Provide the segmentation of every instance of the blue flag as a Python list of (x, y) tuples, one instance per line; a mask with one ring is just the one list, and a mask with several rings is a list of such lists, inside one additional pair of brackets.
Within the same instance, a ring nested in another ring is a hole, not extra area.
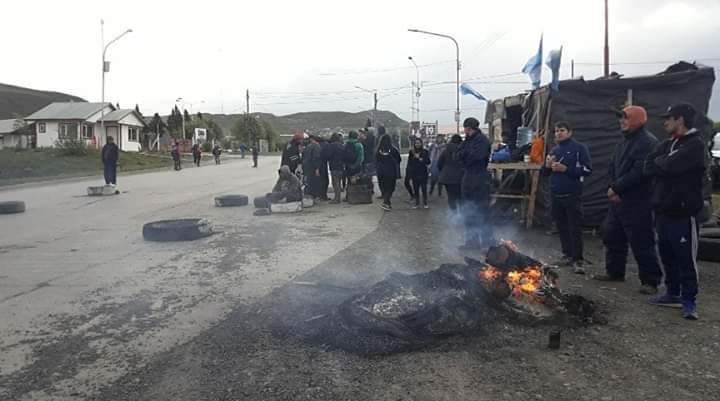
[(559, 75), (561, 64), (562, 46), (557, 50), (553, 50), (549, 52), (546, 62), (546, 65), (551, 69), (552, 73), (552, 80), (550, 86), (553, 91), (559, 91)]
[(488, 100), (487, 99), (473, 88), (469, 85), (465, 83), (462, 83), (460, 87), (460, 92), (464, 95), (469, 95), (473, 96), (479, 100), (484, 101)]
[(541, 79), (542, 65), (543, 39), (542, 34), (539, 45), (537, 53), (529, 59), (525, 66), (523, 67), (522, 72), (529, 75), (534, 89), (540, 88)]

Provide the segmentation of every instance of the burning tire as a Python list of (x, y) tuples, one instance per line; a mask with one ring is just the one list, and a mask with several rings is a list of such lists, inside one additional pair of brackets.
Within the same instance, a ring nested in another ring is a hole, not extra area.
[(12, 214), (21, 213), (25, 212), (26, 208), (25, 203), (21, 201), (6, 201), (4, 202), (0, 202), (0, 214)]
[(266, 209), (270, 207), (270, 203), (266, 196), (258, 196), (260, 197), (255, 197), (253, 201), (254, 207), (260, 209)]
[(249, 201), (247, 195), (223, 195), (215, 197), (215, 205), (218, 207), (228, 207), (247, 206)]
[(147, 223), (143, 227), (143, 238), (148, 241), (164, 242), (177, 241), (190, 241), (206, 237), (213, 234), (213, 226), (211, 222), (205, 219), (200, 219), (194, 218), (189, 219), (165, 220)]

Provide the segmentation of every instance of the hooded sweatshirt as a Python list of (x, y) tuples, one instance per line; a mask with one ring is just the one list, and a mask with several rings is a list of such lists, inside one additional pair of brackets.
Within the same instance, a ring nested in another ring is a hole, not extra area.
[(278, 170), (279, 177), (272, 191), (273, 195), (280, 195), (276, 198), (285, 198), (287, 202), (301, 200), (302, 198), (302, 190), (300, 180), (291, 171), (289, 166), (284, 165)]
[(620, 196), (623, 207), (634, 205), (649, 209), (652, 186), (652, 179), (643, 173), (644, 164), (646, 159), (656, 146), (658, 142), (657, 138), (644, 127), (647, 121), (647, 115), (644, 108), (637, 106), (628, 106), (623, 111), (628, 121), (628, 130), (623, 132), (624, 140), (616, 145), (610, 161), (608, 174), (611, 189)]

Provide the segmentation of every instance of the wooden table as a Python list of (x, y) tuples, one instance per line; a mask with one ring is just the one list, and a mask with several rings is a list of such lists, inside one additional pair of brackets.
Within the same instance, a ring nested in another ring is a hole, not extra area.
[[(538, 189), (540, 172), (542, 164), (536, 163), (531, 163), (517, 162), (515, 163), (489, 163), (488, 169), (501, 183), (497, 190), (492, 196), (493, 200), (500, 198), (505, 199), (518, 199), (527, 204), (525, 216), (527, 229), (532, 227), (535, 208), (535, 203)], [(529, 179), (524, 182), (531, 184), (525, 186), (523, 194), (502, 194), (505, 187), (519, 174), (525, 174)], [(502, 177), (505, 170), (513, 172), (506, 177)]]

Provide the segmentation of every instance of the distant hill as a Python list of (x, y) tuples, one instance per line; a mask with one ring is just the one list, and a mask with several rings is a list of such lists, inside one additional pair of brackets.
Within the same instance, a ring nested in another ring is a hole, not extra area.
[[(340, 128), (346, 131), (358, 129), (364, 127), (370, 115), (368, 111), (355, 113), (343, 112), (304, 112), (281, 116), (277, 116), (267, 113), (251, 113), (251, 114), (269, 122), (279, 135), (286, 135), (298, 131), (318, 132), (324, 129), (334, 130)], [(409, 124), (390, 111), (377, 110), (376, 117), (378, 123), (383, 125), (387, 128), (406, 128)], [(226, 135), (230, 135), (232, 127), (238, 119), (243, 118), (244, 114), (212, 114), (212, 119), (221, 126)]]
[(9, 119), (14, 118), (18, 115), (24, 117), (39, 110), (44, 107), (53, 102), (67, 101), (86, 102), (82, 98), (62, 93), (36, 90), (10, 85), (0, 83), (0, 119)]

